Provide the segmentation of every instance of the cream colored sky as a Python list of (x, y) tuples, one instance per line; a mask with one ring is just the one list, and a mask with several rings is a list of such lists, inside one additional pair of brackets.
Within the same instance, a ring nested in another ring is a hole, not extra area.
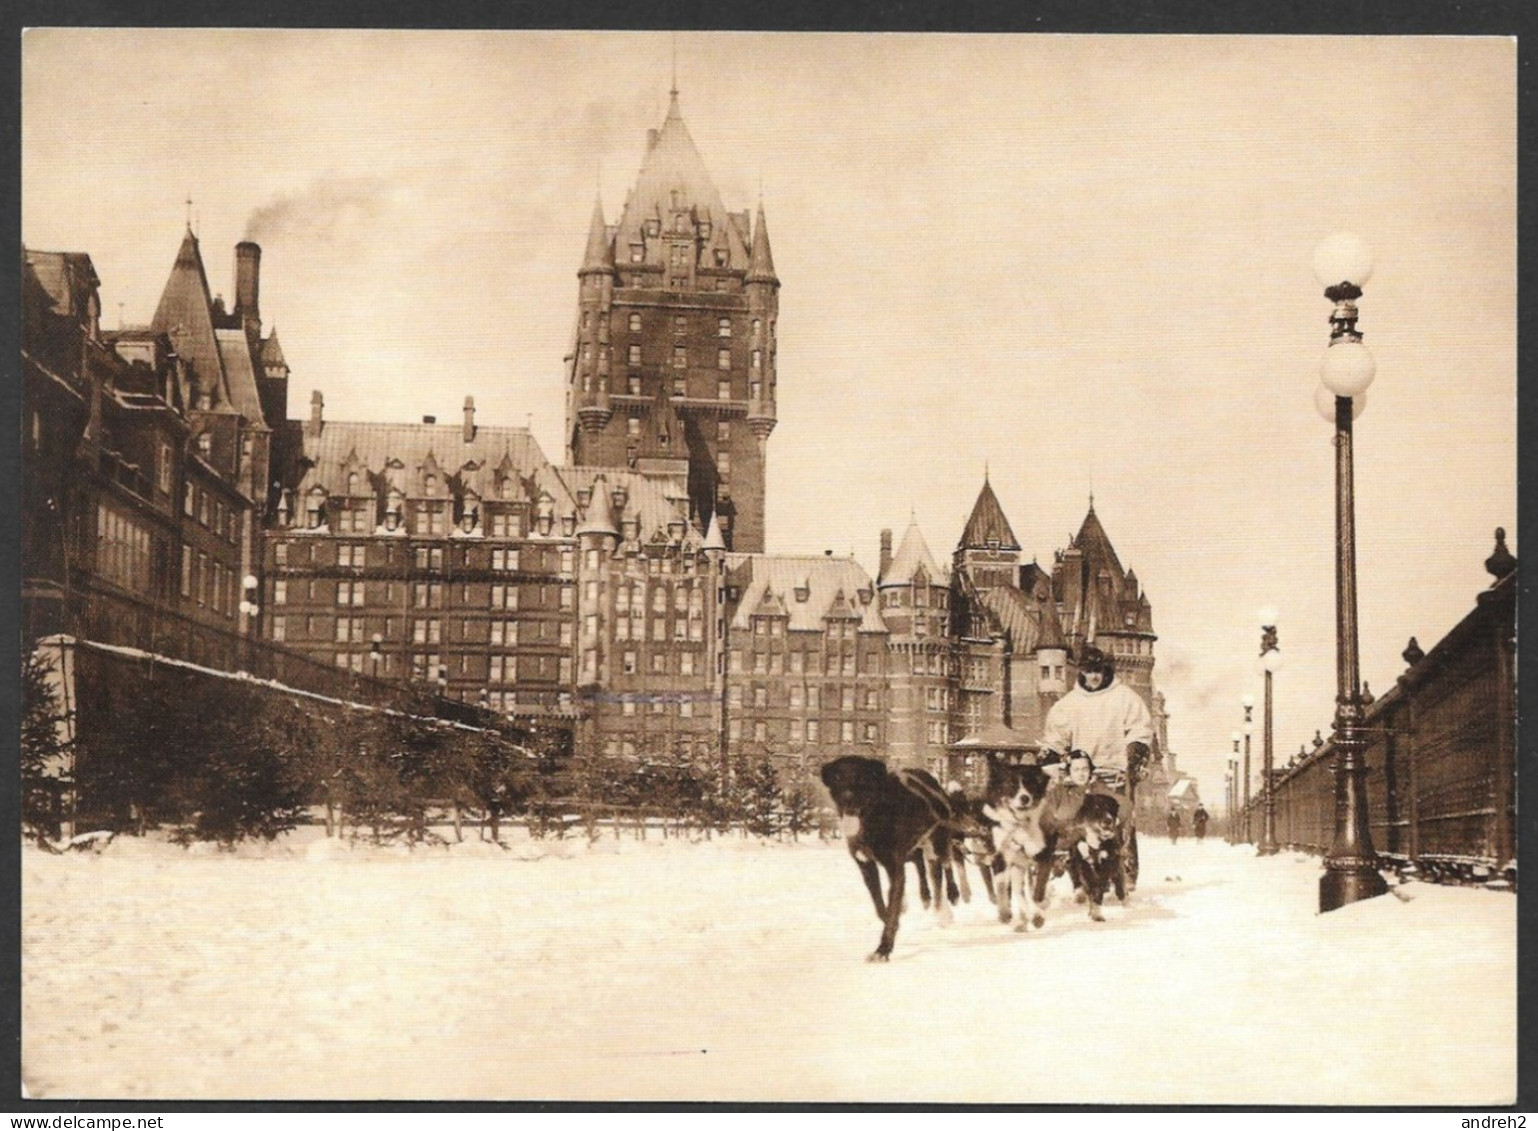
[[(1314, 243), (1338, 228), (1364, 235), (1378, 255), (1360, 319), (1379, 369), (1356, 440), (1363, 674), (1379, 691), (1394, 681), (1410, 634), (1428, 648), (1471, 607), (1498, 524), (1516, 541), (1516, 43), (1508, 39), (680, 34), (676, 39), (682, 114), (730, 209), (764, 204), (781, 281), (780, 424), (770, 443), (768, 532), (772, 551), (851, 551), (872, 568), (879, 530), (916, 518), (935, 553), (949, 555), (987, 468), (1026, 553), (1047, 564), (1082, 520), (1089, 491), (1115, 545), (1151, 595), (1173, 747), (1215, 801), (1242, 693), (1257, 690), (1258, 606), (1276, 605), (1287, 664), (1277, 679), (1277, 743), (1283, 757), (1333, 714), (1333, 468), (1329, 429), (1312, 405), (1329, 309), (1308, 266)], [(294, 368), (293, 411), (318, 387), (336, 420), (452, 415), (470, 393), (486, 423), (531, 424), (548, 457), (561, 459), (562, 357), (570, 342), (578, 265), (596, 190), (612, 223), (666, 107), (674, 37), (655, 33), (38, 31), (25, 35), (23, 57), (23, 240), (31, 247), (89, 252), (102, 279), (107, 324), (148, 320), (177, 250), (190, 194), (213, 288), (230, 293), (233, 244), (250, 234), (263, 245), (262, 309)]]

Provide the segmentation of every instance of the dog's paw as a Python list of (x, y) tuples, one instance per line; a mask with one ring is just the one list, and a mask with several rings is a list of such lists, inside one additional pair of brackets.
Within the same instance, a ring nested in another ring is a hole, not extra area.
[(889, 953), (878, 950), (868, 955), (865, 961), (868, 963), (887, 963), (889, 960)]
[(998, 913), (999, 921), (1004, 924), (1009, 924), (1012, 919), (1011, 913), (1007, 906), (1000, 905)]
[(1089, 916), (1091, 920), (1098, 922), (1104, 922), (1104, 916), (1099, 906), (1094, 904), (1089, 904)]
[(1044, 927), (1045, 919), (1043, 915), (1038, 913), (1031, 918), (1031, 923), (1035, 928), (1040, 929)]
[(1083, 904), (1087, 902), (1088, 898), (1086, 893), (1081, 889), (1074, 892), (1074, 902), (1078, 904)]
[(1013, 921), (1012, 926), (1012, 930), (1017, 933), (1027, 933), (1030, 925), (1023, 919)]

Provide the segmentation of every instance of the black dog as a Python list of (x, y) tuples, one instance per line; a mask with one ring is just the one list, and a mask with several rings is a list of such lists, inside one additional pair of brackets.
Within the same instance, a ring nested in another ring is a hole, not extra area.
[[(945, 895), (946, 866), (952, 856), (951, 837), (955, 815), (950, 800), (933, 776), (921, 770), (890, 772), (881, 760), (849, 755), (824, 764), (821, 776), (841, 817), (847, 846), (861, 873), (884, 928), (877, 947), (867, 961), (886, 962), (892, 950), (903, 905), (906, 861), (918, 854), (935, 890), (934, 906), (942, 925), (950, 921), (950, 907)], [(877, 865), (887, 873), (887, 893), (884, 900)]]
[(1119, 804), (1116, 798), (1101, 793), (1088, 793), (1077, 816), (1064, 831), (1063, 836), (1068, 849), (1067, 866), (1074, 883), (1087, 895), (1090, 919), (1103, 922), (1102, 903), (1109, 886), (1114, 886), (1118, 899), (1125, 901), (1126, 889), (1122, 858), (1122, 824)]

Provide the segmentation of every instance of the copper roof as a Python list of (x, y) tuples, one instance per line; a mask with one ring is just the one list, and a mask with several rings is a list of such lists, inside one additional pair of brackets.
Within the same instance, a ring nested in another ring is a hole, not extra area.
[(921, 566), (930, 583), (944, 583), (949, 574), (936, 563), (915, 521), (910, 522), (897, 551), (878, 582), (881, 586), (910, 584)]
[(962, 535), (959, 548), (986, 548), (995, 543), (998, 548), (1017, 551), (1021, 548), (989, 482), (986, 478)]
[(825, 618), (843, 616), (859, 618), (859, 631), (887, 633), (873, 596), (875, 590), (868, 575), (855, 559), (820, 556), (741, 554), (727, 556), (728, 568), (747, 568), (750, 580), (744, 586), (732, 625), (736, 630), (751, 628), (750, 618), (767, 600), (781, 602), (791, 630), (823, 630)]
[[(730, 217), (681, 116), (675, 90), (666, 119), (649, 146), (634, 187), (627, 201), (616, 231), (616, 240), (622, 244), (645, 243), (644, 230), (648, 221), (658, 221), (663, 244), (678, 210), (688, 210), (694, 221), (711, 223), (710, 236), (704, 241), (703, 262), (712, 262), (713, 248), (727, 250), (729, 266), (747, 267), (749, 256), (740, 231)], [(647, 248), (648, 263), (664, 263), (667, 254), (655, 238)]]

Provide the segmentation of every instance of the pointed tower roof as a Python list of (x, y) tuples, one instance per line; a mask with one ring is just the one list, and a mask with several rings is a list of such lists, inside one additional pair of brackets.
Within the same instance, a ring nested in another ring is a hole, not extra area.
[[(747, 264), (748, 252), (736, 225), (729, 215), (682, 118), (675, 89), (664, 124), (649, 140), (648, 149), (616, 230), (616, 240), (628, 243), (644, 243), (644, 229), (648, 221), (658, 221), (664, 231), (678, 211), (691, 211), (696, 222), (710, 222), (710, 235), (704, 242), (709, 255), (712, 248), (726, 249), (731, 264)], [(664, 256), (664, 250), (658, 246), (655, 255)], [(649, 260), (654, 253), (648, 248)]]
[(754, 225), (752, 246), (748, 273), (746, 277), (747, 283), (765, 281), (777, 284), (779, 281), (775, 273), (763, 206), (761, 200), (758, 206)]
[(1021, 548), (994, 493), (990, 481), (986, 478), (962, 535), (960, 544), (962, 548), (981, 548), (995, 542), (999, 548), (1017, 551)]
[(887, 570), (878, 581), (880, 586), (910, 584), (919, 568), (923, 568), (929, 580), (933, 582), (942, 581), (946, 575), (936, 562), (916, 523), (911, 521)]
[(1104, 528), (1095, 512), (1092, 501), (1078, 533), (1071, 542), (1083, 554), (1091, 569), (1109, 568), (1120, 581), (1126, 575)]
[(198, 396), (206, 396), (214, 407), (221, 407), (229, 401), (224, 370), (212, 317), (212, 300), (196, 236), (188, 227), (151, 324), (152, 331), (169, 335), (174, 349), (189, 368), (195, 389), (193, 404)]
[(618, 537), (618, 531), (613, 518), (611, 493), (605, 476), (599, 475), (593, 481), (590, 487), (590, 498), (581, 522), (576, 529), (576, 535), (591, 534), (598, 534)]
[(724, 538), (719, 521), (719, 511), (712, 513), (702, 548), (708, 551), (726, 551)]
[(277, 368), (288, 369), (285, 356), (283, 352), (274, 327), (268, 334), (263, 342), (260, 355), (260, 360), (265, 368)]
[(586, 248), (580, 272), (604, 271), (613, 267), (612, 245), (603, 213), (601, 198), (595, 195), (595, 201)]

